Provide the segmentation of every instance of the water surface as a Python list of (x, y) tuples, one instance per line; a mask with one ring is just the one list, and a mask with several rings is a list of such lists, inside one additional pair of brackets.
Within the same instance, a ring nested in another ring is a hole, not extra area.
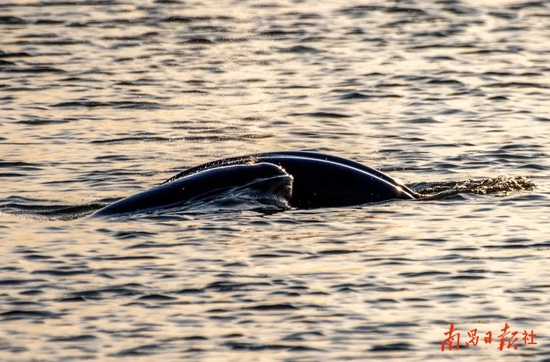
[[(550, 4), (545, 1), (324, 1), (127, 1), (16, 1), (0, 3), (0, 223), (0, 359), (8, 361), (130, 360), (306, 360), (472, 360), (529, 361), (550, 359), (549, 215), (550, 91)], [(537, 188), (482, 195), (464, 192), (438, 200), (394, 202), (336, 209), (296, 210), (271, 214), (251, 212), (150, 216), (111, 220), (76, 218), (114, 200), (151, 187), (186, 168), (219, 158), (279, 150), (310, 150), (330, 153), (368, 164), (417, 187), (464, 180), (529, 176)], [(498, 350), (498, 337), (507, 322), (519, 334), (518, 349)], [(461, 334), (460, 350), (441, 352), (441, 345), (452, 322)], [(479, 345), (466, 349), (467, 332), (478, 328)], [(521, 334), (536, 331), (535, 345), (524, 346)], [(481, 342), (486, 331), (494, 332), (492, 345)]]

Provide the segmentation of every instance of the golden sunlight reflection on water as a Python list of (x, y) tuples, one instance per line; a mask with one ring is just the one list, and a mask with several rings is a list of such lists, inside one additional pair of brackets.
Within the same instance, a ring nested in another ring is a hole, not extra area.
[[(273, 3), (177, 1), (62, 3), (24, 1), (2, 5), (0, 51), (0, 254), (0, 360), (201, 360), (430, 360), (453, 359), (515, 361), (543, 360), (550, 344), (548, 297), (548, 175), (549, 133), (548, 4), (543, 1), (484, 1), (422, 2), (277, 1)], [(150, 188), (186, 168), (220, 158), (267, 151), (308, 149), (334, 154), (368, 164), (414, 185), (508, 176), (529, 176), (537, 188), (486, 195), (463, 193), (438, 200), (392, 202), (354, 207), (267, 213), (245, 212), (135, 217), (109, 220), (80, 217), (70, 212), (91, 213), (96, 206)], [(495, 344), (441, 353), (440, 344), (453, 322), (465, 338), (471, 328), (497, 333), (507, 322), (516, 330), (536, 330), (539, 344), (500, 352)]]

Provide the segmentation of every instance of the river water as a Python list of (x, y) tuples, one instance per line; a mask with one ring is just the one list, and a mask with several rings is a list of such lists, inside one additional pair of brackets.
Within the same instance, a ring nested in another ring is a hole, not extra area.
[[(546, 1), (324, 1), (219, 1), (169, 0), (61, 1), (7, 0), (0, 4), (0, 352), (1, 361), (136, 360), (258, 361), (389, 360), (550, 361), (550, 247), (549, 224), (550, 178), (550, 3)], [(260, 213), (250, 211), (191, 215), (174, 214), (105, 220), (84, 217), (90, 212), (117, 199), (150, 188), (186, 168), (219, 158), (276, 150), (313, 150), (345, 157), (376, 167), (416, 188), (448, 182), (525, 176), (537, 185), (534, 189), (506, 190), (486, 195), (463, 192), (441, 199), (391, 202), (357, 207)], [(459, 349), (440, 351), (452, 323), (460, 336)], [(478, 343), (466, 348), (471, 330), (477, 329)]]

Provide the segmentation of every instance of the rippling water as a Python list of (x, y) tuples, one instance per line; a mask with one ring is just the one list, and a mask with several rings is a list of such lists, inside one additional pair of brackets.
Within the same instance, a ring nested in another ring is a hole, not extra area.
[[(34, 1), (9, 1), (0, 3), (0, 250), (0, 359), (4, 361), (135, 360), (354, 360), (550, 360), (549, 176), (550, 130), (550, 3), (546, 1), (307, 1)], [(339, 209), (295, 210), (272, 214), (249, 212), (151, 216), (119, 220), (75, 219), (119, 198), (146, 189), (191, 166), (218, 158), (275, 150), (313, 150), (335, 154), (374, 166), (422, 190), (460, 181), (524, 176), (537, 184), (533, 190), (505, 189), (496, 194), (480, 195), (456, 187), (453, 196), (435, 200), (394, 202)], [(517, 349), (498, 350), (500, 330), (507, 324), (518, 333)], [(441, 352), (441, 343), (452, 322), (461, 334), (459, 350)], [(467, 331), (478, 328), (479, 344), (466, 349)], [(524, 345), (523, 331), (536, 332), (535, 345)], [(491, 345), (482, 341), (486, 331), (494, 333)]]

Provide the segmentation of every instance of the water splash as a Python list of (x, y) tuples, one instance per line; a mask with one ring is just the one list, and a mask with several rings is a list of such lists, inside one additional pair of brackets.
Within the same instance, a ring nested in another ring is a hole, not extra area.
[(522, 176), (516, 177), (500, 176), (493, 178), (474, 180), (470, 179), (461, 181), (455, 181), (432, 183), (421, 183), (409, 185), (418, 195), (421, 199), (426, 200), (442, 199), (463, 193), (468, 193), (482, 195), (494, 194), (501, 197), (506, 196), (515, 191), (533, 190), (537, 185), (527, 177)]

